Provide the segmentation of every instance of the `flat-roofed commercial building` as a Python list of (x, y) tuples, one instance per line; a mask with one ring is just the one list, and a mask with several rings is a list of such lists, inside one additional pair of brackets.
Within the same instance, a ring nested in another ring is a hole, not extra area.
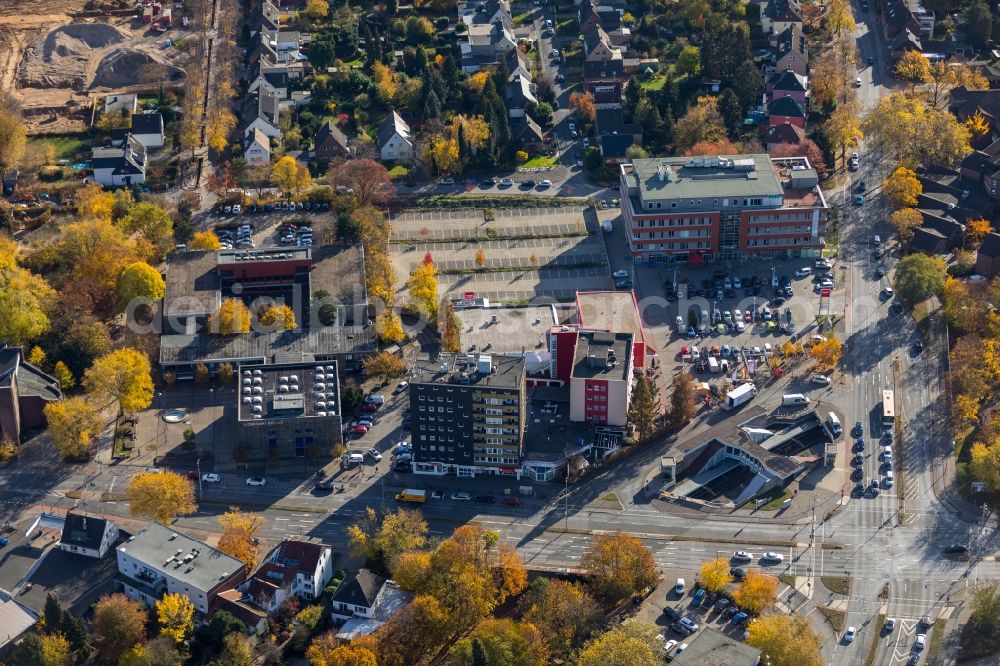
[(760, 257), (787, 258), (817, 256), (822, 252), (828, 208), (815, 171), (804, 157), (772, 159), (766, 154), (638, 159), (620, 166), (623, 217), (631, 253), (635, 260), (645, 262), (686, 261), (690, 263)]

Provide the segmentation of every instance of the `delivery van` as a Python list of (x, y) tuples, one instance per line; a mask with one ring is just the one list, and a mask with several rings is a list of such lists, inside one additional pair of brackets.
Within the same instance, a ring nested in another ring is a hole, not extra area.
[(810, 403), (810, 399), (802, 394), (786, 394), (782, 396), (782, 406), (790, 406), (805, 405)]
[(830, 412), (828, 415), (828, 421), (830, 425), (832, 432), (834, 436), (839, 436), (842, 432), (842, 426), (840, 420), (834, 412)]
[(421, 489), (405, 489), (396, 494), (395, 499), (400, 502), (417, 503), (423, 504), (426, 500), (426, 491)]

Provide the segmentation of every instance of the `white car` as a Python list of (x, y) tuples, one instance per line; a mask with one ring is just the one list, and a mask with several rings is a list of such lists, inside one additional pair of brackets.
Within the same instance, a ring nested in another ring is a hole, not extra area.
[(822, 259), (815, 262), (815, 267), (829, 270), (832, 266), (832, 262), (826, 259)]
[(381, 461), (382, 457), (381, 453), (375, 448), (370, 448), (367, 452), (373, 459), (377, 461)]
[(539, 188), (546, 188), (551, 186), (552, 182), (547, 179), (543, 179), (539, 184)]
[(861, 77), (856, 77), (854, 83), (854, 87), (861, 87), (862, 85), (862, 81)]
[(266, 485), (266, 478), (262, 477), (248, 477), (246, 480), (246, 485), (251, 486), (258, 486), (262, 487)]
[(816, 384), (823, 385), (830, 385), (832, 381), (830, 377), (821, 374), (817, 374), (812, 376), (811, 381)]
[(783, 562), (783, 555), (779, 553), (769, 551), (762, 554), (761, 559), (762, 561), (775, 562)]
[(745, 551), (742, 550), (734, 552), (732, 559), (736, 560), (747, 561), (752, 561), (754, 557), (752, 553)]
[(856, 627), (850, 625), (844, 635), (843, 640), (846, 643), (852, 643), (856, 635), (857, 631)]
[(514, 180), (508, 177), (506, 178), (501, 179), (500, 184), (506, 186), (514, 185), (513, 184)]
[(914, 648), (915, 651), (920, 651), (924, 649), (926, 642), (926, 634), (918, 634), (915, 639)]
[(672, 639), (669, 641), (667, 641), (664, 647), (664, 650), (667, 654), (677, 646), (678, 642), (677, 640)]
[(206, 473), (202, 475), (201, 480), (206, 483), (216, 483), (220, 481), (220, 474), (216, 473)]
[(467, 492), (459, 491), (461, 492), (456, 492), (451, 495), (451, 500), (464, 501), (471, 501), (471, 495)]
[(365, 403), (380, 405), (385, 404), (385, 396), (378, 394), (371, 394), (364, 399)]
[(628, 271), (624, 270), (616, 270), (612, 275), (613, 278), (618, 279), (627, 278), (630, 276)]
[(802, 278), (807, 276), (811, 274), (811, 269), (807, 267), (803, 267), (795, 271), (794, 274), (796, 278)]

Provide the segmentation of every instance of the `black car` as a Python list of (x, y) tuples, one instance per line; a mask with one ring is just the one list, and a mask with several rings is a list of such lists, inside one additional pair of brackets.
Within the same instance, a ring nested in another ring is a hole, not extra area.
[(785, 303), (785, 299), (781, 297), (777, 297), (771, 301), (771, 305), (775, 307), (779, 307)]
[(852, 451), (856, 453), (863, 452), (865, 448), (864, 440), (856, 440), (852, 446)]
[(724, 619), (728, 619), (738, 611), (738, 606), (734, 604), (728, 606), (722, 611), (722, 616)]
[(670, 625), (671, 629), (682, 636), (686, 637), (693, 633), (691, 630), (678, 622), (675, 622)]
[(864, 180), (858, 182), (856, 189), (859, 192), (865, 192), (866, 190), (866, 184)]
[(903, 305), (898, 300), (890, 306), (890, 310), (894, 313), (898, 314), (902, 313), (903, 309)]
[(851, 432), (851, 435), (856, 438), (860, 438), (864, 434), (864, 430), (862, 422), (858, 420), (855, 424)]
[(667, 618), (673, 622), (680, 620), (682, 616), (680, 612), (675, 609), (671, 607), (665, 607), (664, 610), (664, 614)]
[(730, 569), (730, 574), (734, 579), (738, 580), (742, 580), (746, 575), (747, 571), (742, 567), (734, 567)]
[(860, 466), (863, 465), (864, 461), (864, 456), (859, 454), (860, 455), (855, 455), (852, 460), (852, 465), (856, 466)]
[(885, 273), (883, 269), (881, 268), (876, 268), (874, 272), (874, 277), (877, 279), (881, 279), (884, 277)]
[(944, 548), (943, 552), (947, 554), (963, 554), (967, 552), (968, 548), (966, 545), (958, 543), (954, 543), (949, 545)]
[(398, 473), (408, 473), (412, 472), (412, 464), (406, 461), (402, 461), (397, 463), (394, 467), (394, 471)]
[(914, 352), (919, 354), (923, 349), (923, 343), (919, 340), (914, 342), (913, 347)]
[(728, 598), (722, 597), (724, 598), (719, 599), (716, 605), (716, 610), (723, 611), (728, 607), (730, 602)]
[(533, 188), (536, 186), (536, 182), (532, 179), (528, 179), (522, 181), (519, 183), (520, 187), (527, 189)]
[(702, 607), (709, 607), (718, 599), (718, 594), (713, 592), (713, 593), (708, 594), (702, 604), (701, 603)]
[(633, 288), (633, 284), (631, 280), (623, 279), (615, 282), (615, 288), (621, 290), (630, 290)]
[(314, 485), (314, 492), (332, 492), (334, 489), (334, 484), (329, 481), (322, 481), (324, 482), (319, 482)]
[(497, 501), (493, 496), (489, 495), (483, 495), (474, 497), (474, 501), (478, 503), (489, 504), (493, 504)]

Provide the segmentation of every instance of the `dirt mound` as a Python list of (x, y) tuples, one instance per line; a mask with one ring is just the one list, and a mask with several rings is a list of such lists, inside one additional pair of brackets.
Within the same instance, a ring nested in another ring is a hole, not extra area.
[(49, 33), (43, 45), (43, 59), (47, 62), (51, 62), (56, 57), (85, 56), (89, 50), (104, 48), (125, 41), (124, 36), (113, 26), (101, 23), (88, 24), (84, 23), (66, 25)]
[(148, 54), (129, 49), (116, 49), (103, 58), (98, 66), (96, 74), (91, 84), (90, 88), (117, 88), (144, 82), (165, 81), (175, 79), (183, 74), (182, 70), (176, 67), (160, 63)]

